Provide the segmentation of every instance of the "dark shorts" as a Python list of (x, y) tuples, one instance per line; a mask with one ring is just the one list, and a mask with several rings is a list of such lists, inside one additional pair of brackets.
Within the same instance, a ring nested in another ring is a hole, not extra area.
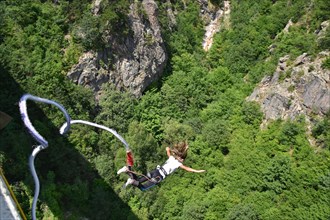
[(163, 177), (160, 173), (158, 169), (154, 169), (145, 176), (140, 177), (136, 179), (139, 183), (138, 188), (143, 191), (148, 189), (156, 185), (161, 182), (164, 178)]

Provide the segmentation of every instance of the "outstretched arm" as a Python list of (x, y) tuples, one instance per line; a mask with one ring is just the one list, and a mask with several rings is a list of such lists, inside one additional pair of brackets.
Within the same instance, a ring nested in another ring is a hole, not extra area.
[(170, 148), (168, 147), (166, 147), (167, 156), (170, 157), (171, 155)]
[(184, 165), (182, 165), (179, 167), (189, 172), (193, 172), (198, 173), (204, 172), (207, 170), (196, 170), (192, 168), (188, 167)]

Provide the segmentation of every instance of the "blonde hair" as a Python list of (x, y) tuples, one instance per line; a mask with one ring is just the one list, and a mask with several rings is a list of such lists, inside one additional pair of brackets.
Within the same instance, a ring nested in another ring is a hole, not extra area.
[(171, 150), (172, 155), (177, 158), (178, 157), (182, 159), (185, 159), (187, 156), (187, 152), (189, 148), (187, 141), (183, 141), (185, 142), (181, 142), (174, 144), (172, 149)]

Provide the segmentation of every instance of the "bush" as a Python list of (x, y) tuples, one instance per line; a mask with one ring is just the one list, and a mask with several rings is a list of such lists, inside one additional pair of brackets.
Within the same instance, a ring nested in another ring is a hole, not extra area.
[(321, 67), (324, 69), (330, 70), (330, 57), (329, 57), (325, 59), (322, 63)]

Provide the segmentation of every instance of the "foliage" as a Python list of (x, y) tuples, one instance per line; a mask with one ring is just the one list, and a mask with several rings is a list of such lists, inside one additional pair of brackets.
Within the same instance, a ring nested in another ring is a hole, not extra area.
[(123, 132), (126, 132), (129, 124), (134, 114), (134, 106), (136, 101), (133, 95), (127, 92), (122, 92), (118, 91), (112, 86), (103, 86), (103, 93), (100, 97), (99, 105), (100, 109), (100, 113), (97, 118), (98, 121), (102, 121), (105, 125), (113, 128), (116, 130)]
[(315, 44), (306, 43), (312, 41), (316, 41), (315, 35), (308, 33), (306, 33), (304, 29), (299, 28), (291, 27), (289, 33), (281, 35), (280, 37), (281, 39), (281, 43), (278, 47), (279, 52), (282, 54), (293, 54), (293, 56), (297, 56), (307, 51), (311, 54), (315, 52)]
[(245, 205), (242, 205), (240, 204), (236, 206), (230, 211), (230, 213), (228, 217), (229, 220), (239, 220), (237, 219), (244, 220), (256, 220), (260, 219), (259, 215), (256, 212), (253, 207), (254, 206), (249, 204)]
[(319, 39), (319, 44), (318, 44), (320, 48), (320, 49), (325, 50), (329, 48), (330, 46), (330, 29), (328, 28), (327, 28), (324, 34)]
[(330, 68), (330, 59), (328, 58), (326, 58), (322, 63), (322, 68), (327, 69), (329, 70)]
[(243, 105), (242, 114), (243, 112), (243, 121), (248, 124), (256, 126), (259, 126), (261, 123), (263, 116), (262, 111), (261, 113), (260, 107), (257, 103), (253, 102), (245, 102)]
[(313, 137), (317, 139), (318, 144), (324, 148), (330, 148), (330, 115), (328, 112), (326, 116), (323, 120), (317, 122), (313, 129), (312, 128), (312, 133)]
[[(129, 126), (128, 130), (130, 135), (127, 138), (127, 140), (130, 144), (132, 149), (134, 149), (134, 157), (136, 162), (136, 168), (146, 173), (149, 162), (153, 163), (157, 159), (159, 158), (155, 157), (155, 152), (157, 152), (157, 148), (158, 146), (156, 141), (154, 137), (149, 133), (147, 131), (142, 125), (135, 121), (133, 121)], [(119, 168), (124, 164), (120, 164), (122, 165)]]
[(164, 130), (164, 142), (169, 143), (176, 143), (185, 140), (189, 140), (193, 139), (194, 135), (194, 131), (193, 131), (192, 127), (186, 124), (182, 124), (177, 121), (173, 120), (167, 120), (169, 121), (165, 121)]
[(97, 17), (94, 16), (90, 13), (86, 13), (82, 18), (76, 25), (74, 30), (73, 31), (73, 39), (78, 42), (82, 44), (86, 51), (87, 50), (92, 49), (96, 44), (97, 46), (100, 41), (101, 43), (101, 37), (102, 33), (100, 30), (100, 24)]
[[(198, 169), (207, 169), (206, 173), (189, 173), (179, 169), (154, 188), (144, 193), (133, 187), (121, 188), (128, 176), (124, 174), (117, 176), (116, 171), (125, 164), (125, 149), (121, 142), (107, 132), (85, 126), (73, 125), (69, 134), (63, 138), (58, 133), (58, 129), (63, 123), (63, 115), (56, 108), (41, 104), (28, 103), (32, 122), (41, 134), (49, 140), (50, 146), (38, 155), (36, 166), (42, 187), (38, 205), (37, 216), (41, 219), (236, 219), (328, 219), (330, 215), (329, 114), (316, 120), (311, 133), (317, 144), (313, 146), (309, 143), (308, 128), (303, 116), (291, 121), (275, 120), (260, 130), (263, 117), (259, 104), (245, 100), (264, 75), (273, 75), (279, 58), (287, 54), (294, 58), (304, 53), (314, 54), (329, 48), (329, 29), (319, 40), (315, 34), (322, 22), (329, 19), (329, 3), (325, 0), (306, 1), (262, 0), (231, 1), (230, 25), (216, 34), (212, 48), (207, 53), (203, 51), (201, 44), (204, 32), (204, 22), (200, 17), (200, 9), (197, 1), (157, 1), (159, 8), (159, 17), (169, 59), (165, 75), (155, 87), (148, 89), (142, 97), (136, 98), (125, 91), (119, 91), (110, 85), (105, 85), (95, 101), (92, 92), (73, 84), (65, 76), (84, 50), (102, 50), (108, 43), (103, 33), (111, 33), (125, 38), (130, 32), (129, 23), (127, 19), (130, 1), (102, 1), (98, 16), (91, 13), (91, 1), (43, 1), (29, 0), (25, 1), (0, 1), (0, 8), (0, 105), (2, 110), (14, 118), (0, 133), (0, 162), (25, 213), (30, 218), (30, 202), (33, 196), (34, 184), (25, 164), (35, 143), (23, 127), (17, 107), (17, 103), (23, 92), (55, 100), (67, 108), (73, 119), (85, 119), (113, 128), (127, 140), (133, 152), (135, 160), (134, 170), (144, 174), (167, 160), (165, 148), (180, 140), (189, 140), (189, 150), (185, 165)], [(168, 6), (175, 12), (176, 23), (169, 27)], [(286, 32), (282, 31), (290, 19), (294, 23)], [(212, 0), (213, 7), (221, 6), (223, 1)], [(329, 58), (325, 58), (322, 68), (328, 69)]]
[(330, 19), (330, 17), (329, 13), (330, 7), (327, 1), (321, 0), (316, 0), (314, 4), (314, 9), (312, 12), (312, 17), (310, 20), (311, 24), (311, 28), (314, 28), (315, 30), (319, 28), (321, 23)]
[(201, 19), (196, 19), (199, 15), (199, 8), (198, 4), (194, 1), (188, 0), (187, 4), (183, 3), (184, 10), (180, 10), (181, 12), (177, 15), (176, 20), (176, 24), (174, 33), (166, 32), (164, 34), (167, 41), (168, 47), (170, 54), (181, 54), (185, 52), (189, 53), (193, 53), (197, 51), (201, 53), (202, 51), (200, 46), (202, 42), (203, 31), (203, 27)]

